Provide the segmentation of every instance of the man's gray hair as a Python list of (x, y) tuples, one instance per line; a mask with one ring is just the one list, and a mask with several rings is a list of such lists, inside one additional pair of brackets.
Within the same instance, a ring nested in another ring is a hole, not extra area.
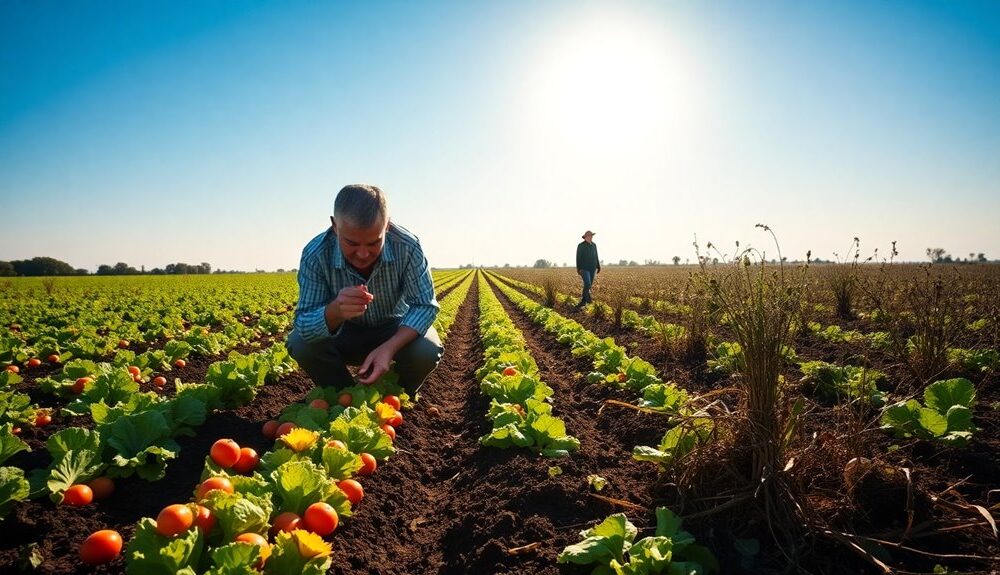
[(340, 190), (336, 198), (334, 208), (334, 218), (339, 221), (346, 220), (355, 226), (363, 228), (370, 228), (381, 224), (385, 224), (388, 218), (388, 209), (386, 197), (382, 190), (376, 186), (367, 184), (355, 184), (346, 186)]

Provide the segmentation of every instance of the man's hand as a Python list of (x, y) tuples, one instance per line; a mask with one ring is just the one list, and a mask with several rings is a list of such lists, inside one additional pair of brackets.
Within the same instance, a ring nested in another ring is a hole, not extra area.
[(386, 342), (373, 350), (366, 358), (359, 368), (359, 382), (364, 385), (370, 385), (377, 381), (380, 377), (388, 371), (391, 362), (395, 354), (396, 349), (390, 342)]
[(340, 290), (336, 298), (327, 305), (325, 315), (331, 331), (345, 321), (363, 315), (374, 298), (365, 285), (346, 287)]

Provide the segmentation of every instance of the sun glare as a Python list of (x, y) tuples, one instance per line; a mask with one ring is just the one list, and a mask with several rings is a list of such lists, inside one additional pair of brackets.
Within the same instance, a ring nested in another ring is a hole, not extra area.
[(536, 61), (526, 91), (525, 135), (547, 155), (557, 150), (578, 160), (593, 156), (649, 154), (668, 146), (683, 136), (694, 105), (691, 74), (679, 40), (671, 36), (668, 29), (645, 21), (637, 13), (603, 11), (590, 13), (583, 19), (570, 23), (565, 30), (552, 36)]

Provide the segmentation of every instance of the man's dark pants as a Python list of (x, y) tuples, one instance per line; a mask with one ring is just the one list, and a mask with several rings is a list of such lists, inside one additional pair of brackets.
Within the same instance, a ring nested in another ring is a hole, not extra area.
[(583, 290), (581, 300), (579, 305), (589, 304), (592, 301), (590, 292), (596, 270), (581, 270), (580, 272), (583, 282)]
[[(288, 336), (286, 346), (292, 356), (318, 386), (339, 388), (355, 385), (348, 369), (348, 365), (359, 366), (371, 351), (389, 339), (398, 329), (398, 321), (378, 327), (367, 327), (345, 322), (336, 336), (316, 342), (307, 342), (294, 330)], [(432, 325), (427, 332), (399, 350), (395, 356), (394, 370), (399, 376), (399, 383), (411, 394), (415, 392), (440, 360), (443, 350), (438, 334)]]

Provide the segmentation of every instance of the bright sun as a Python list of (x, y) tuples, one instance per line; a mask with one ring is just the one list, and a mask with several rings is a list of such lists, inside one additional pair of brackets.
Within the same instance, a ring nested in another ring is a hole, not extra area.
[(680, 49), (681, 43), (666, 30), (632, 13), (603, 11), (590, 13), (552, 38), (537, 60), (526, 90), (525, 130), (539, 151), (574, 156), (577, 161), (586, 157), (631, 154), (644, 155), (678, 140), (678, 131), (685, 131), (693, 103), (689, 65)]

